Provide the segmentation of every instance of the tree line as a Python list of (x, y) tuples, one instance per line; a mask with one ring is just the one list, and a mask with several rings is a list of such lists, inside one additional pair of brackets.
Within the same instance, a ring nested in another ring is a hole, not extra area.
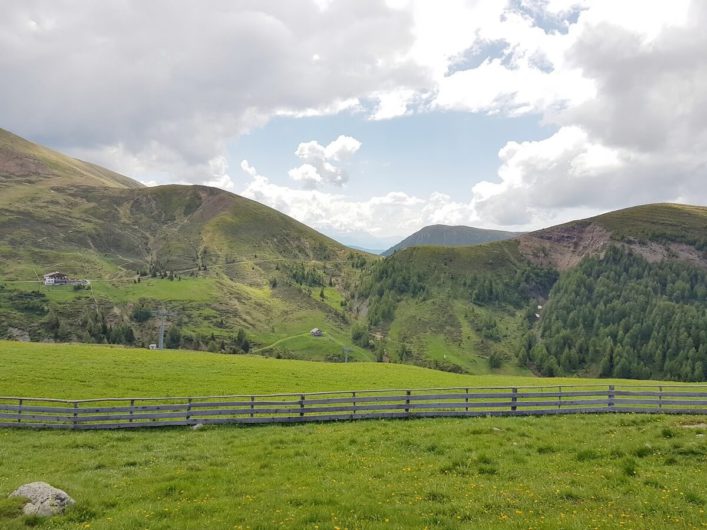
[(610, 247), (603, 257), (586, 259), (576, 268), (563, 274), (550, 293), (550, 299), (535, 333), (528, 334), (522, 347), (521, 360), (545, 375), (580, 372), (594, 373), (606, 377), (703, 381), (707, 379), (707, 274), (705, 270), (675, 261), (652, 263), (629, 251), (618, 247)]

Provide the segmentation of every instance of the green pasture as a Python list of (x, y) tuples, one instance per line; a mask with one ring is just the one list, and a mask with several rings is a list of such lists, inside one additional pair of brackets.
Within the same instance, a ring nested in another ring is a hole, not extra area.
[[(412, 387), (488, 386), (551, 384), (593, 382), (585, 379), (539, 379), (534, 377), (461, 375), (399, 364), (363, 362), (343, 364), (277, 359), (245, 355), (231, 355), (179, 350), (152, 351), (145, 349), (100, 345), (27, 343), (0, 341), (0, 395), (19, 395), (35, 397), (79, 398), (133, 396), (174, 396), (288, 392)], [(325, 341), (326, 337), (317, 338), (305, 337), (309, 340)]]
[[(707, 458), (703, 417), (617, 415), (528, 418), (495, 418), (376, 421), (295, 426), (178, 428), (127, 432), (65, 432), (0, 430), (0, 527), (9, 530), (31, 527), (68, 529), (91, 528), (111, 530), (232, 528), (361, 529), (483, 529), (705, 528), (705, 469)], [(69, 492), (78, 503), (64, 515), (47, 520), (21, 516), (19, 503), (3, 499), (20, 484), (43, 480)]]
[(76, 399), (103, 397), (145, 397), (202, 395), (255, 394), (397, 388), (521, 386), (548, 386), (590, 384), (660, 384), (656, 382), (578, 378), (543, 378), (513, 375), (463, 375), (400, 364), (367, 362), (329, 363), (268, 358), (255, 355), (234, 355), (178, 350), (151, 351), (147, 349), (100, 345), (33, 343), (0, 341), (0, 396), (19, 396)]
[[(0, 429), (0, 528), (113, 529), (292, 528), (315, 529), (618, 528), (704, 528), (707, 454), (705, 418), (693, 416), (623, 415), (447, 419), (381, 420), (319, 424), (154, 429), (133, 431), (65, 432)], [(69, 398), (199, 395), (458, 386), (547, 385), (590, 383), (631, 383), (618, 380), (548, 379), (506, 375), (459, 375), (404, 365), (376, 363), (323, 363), (187, 351), (155, 351), (91, 345), (23, 343), (0, 341), (0, 395)], [(49, 519), (22, 516), (19, 501), (4, 498), (22, 483), (43, 480), (69, 492), (78, 503), (64, 515)]]

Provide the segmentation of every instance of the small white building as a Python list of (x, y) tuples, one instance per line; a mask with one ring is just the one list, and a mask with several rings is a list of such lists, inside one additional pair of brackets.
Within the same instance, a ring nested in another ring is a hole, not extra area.
[(44, 275), (44, 285), (46, 286), (69, 285), (86, 287), (90, 285), (90, 281), (85, 279), (76, 279), (70, 278), (67, 274), (59, 272), (52, 272)]
[(52, 272), (44, 275), (44, 285), (50, 286), (51, 285), (65, 285), (69, 283), (68, 275), (60, 272)]

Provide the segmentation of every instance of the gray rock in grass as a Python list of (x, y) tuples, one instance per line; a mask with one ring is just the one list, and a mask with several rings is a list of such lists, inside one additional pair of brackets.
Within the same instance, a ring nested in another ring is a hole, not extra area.
[(10, 495), (10, 497), (25, 497), (30, 501), (23, 508), (23, 512), (27, 515), (50, 516), (63, 513), (67, 507), (76, 503), (67, 493), (44, 482), (33, 482), (21, 486)]

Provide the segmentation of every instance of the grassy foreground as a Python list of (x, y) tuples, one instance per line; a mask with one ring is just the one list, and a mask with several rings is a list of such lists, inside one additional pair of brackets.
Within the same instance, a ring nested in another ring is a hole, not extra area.
[[(707, 452), (705, 417), (608, 415), (600, 416), (530, 417), (380, 421), (282, 426), (181, 428), (120, 432), (61, 432), (0, 429), (0, 528), (114, 529), (293, 528), (329, 529), (602, 528), (706, 528)], [(75, 398), (138, 395), (142, 396), (288, 392), (362, 388), (578, 384), (578, 379), (545, 379), (511, 376), (465, 376), (407, 366), (370, 363), (330, 364), (178, 351), (161, 352), (90, 345), (58, 345), (0, 342), (0, 394)], [(78, 501), (65, 515), (45, 520), (21, 516), (21, 503), (4, 497), (23, 483), (41, 480), (65, 490)]]
[[(705, 471), (707, 451), (701, 417), (617, 416), (390, 421), (244, 428), (224, 427), (127, 432), (56, 432), (0, 431), (0, 527), (9, 530), (38, 525), (43, 528), (153, 529), (252, 528), (370, 529), (445, 528), (575, 528), (705, 528)], [(17, 503), (1, 499), (16, 487), (33, 480), (44, 480), (71, 493), (78, 504), (63, 516), (44, 521), (21, 517)]]

